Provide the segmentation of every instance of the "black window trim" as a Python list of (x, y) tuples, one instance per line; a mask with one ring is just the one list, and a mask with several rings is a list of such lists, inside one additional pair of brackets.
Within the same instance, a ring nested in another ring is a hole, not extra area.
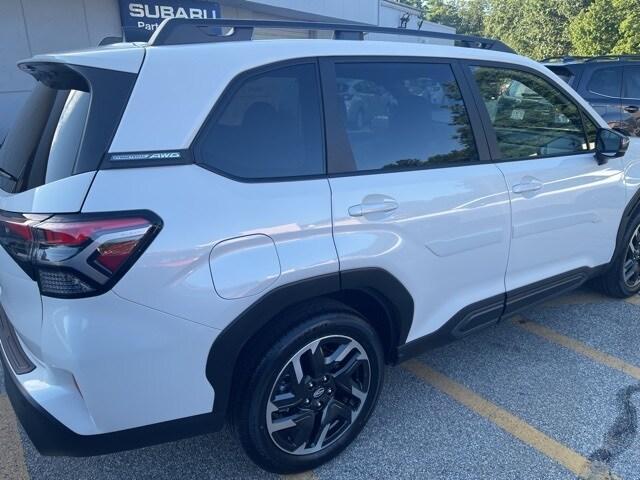
[[(323, 89), (323, 96), (325, 107), (325, 127), (327, 142), (328, 178), (334, 178), (369, 175), (386, 175), (398, 173), (450, 168), (470, 167), (493, 163), (479, 112), (477, 110), (472, 93), (463, 74), (462, 68), (459, 60), (454, 58), (411, 56), (335, 56), (323, 57), (319, 58)], [(335, 101), (338, 91), (335, 67), (339, 63), (404, 63), (445, 64), (450, 66), (460, 91), (462, 99), (466, 109), (475, 142), (478, 155), (478, 161), (472, 162), (467, 161), (451, 163), (446, 165), (428, 165), (420, 167), (396, 168), (389, 170), (382, 170), (378, 169), (361, 171), (355, 170), (355, 164), (346, 128), (338, 111), (338, 107)]]
[(247, 80), (257, 76), (288, 67), (306, 65), (312, 65), (315, 69), (319, 94), (318, 99), (321, 117), (320, 121), (321, 125), (326, 125), (325, 110), (322, 98), (322, 92), (323, 88), (318, 59), (317, 57), (304, 57), (267, 64), (244, 71), (235, 76), (227, 85), (202, 124), (188, 149), (194, 164), (228, 179), (242, 183), (277, 183), (323, 179), (327, 178), (327, 137), (325, 128), (321, 129), (321, 140), (324, 172), (319, 174), (281, 177), (247, 178), (234, 175), (209, 165), (202, 159), (201, 150), (202, 140), (206, 133), (210, 124), (216, 121), (224, 114), (224, 110)]
[(496, 132), (476, 81), (471, 67), (483, 67), (521, 71), (538, 77), (555, 87), (577, 108), (581, 116), (583, 129), (587, 143), (588, 145), (588, 138), (584, 121), (585, 117), (590, 120), (600, 129), (600, 123), (566, 91), (567, 85), (558, 82), (554, 79), (533, 68), (523, 65), (506, 62), (475, 60), (466, 59), (461, 61), (464, 66), (464, 73), (472, 91), (484, 125), (486, 125), (485, 132), (494, 163), (505, 163), (532, 160), (540, 160), (553, 158), (566, 157), (585, 155), (593, 155), (594, 149), (565, 154), (528, 157), (509, 159), (503, 159), (501, 151), (498, 144)]

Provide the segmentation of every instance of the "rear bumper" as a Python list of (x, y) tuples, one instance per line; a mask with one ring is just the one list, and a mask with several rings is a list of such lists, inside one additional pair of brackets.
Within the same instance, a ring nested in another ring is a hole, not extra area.
[(208, 349), (217, 331), (123, 300), (110, 292), (89, 301), (62, 302), (45, 299), (44, 308), (45, 315), (38, 356), (22, 340), (18, 326), (14, 329), (7, 317), (0, 332), (0, 353), (8, 395), (22, 425), (40, 453), (46, 455), (91, 456), (138, 448), (214, 431), (224, 426), (224, 416), (212, 412), (213, 391), (204, 374)]
[(18, 418), (36, 448), (42, 455), (59, 456), (86, 456), (99, 455), (138, 448), (166, 442), (214, 431), (222, 426), (221, 420), (212, 414), (206, 414), (118, 432), (88, 436), (76, 434), (57, 420), (33, 400), (20, 384), (11, 370), (4, 354), (0, 355), (4, 373), (6, 390)]

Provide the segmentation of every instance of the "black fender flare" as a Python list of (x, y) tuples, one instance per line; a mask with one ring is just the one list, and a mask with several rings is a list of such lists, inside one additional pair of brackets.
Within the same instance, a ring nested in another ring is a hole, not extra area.
[(401, 282), (385, 270), (377, 268), (365, 268), (333, 273), (298, 281), (275, 288), (261, 297), (229, 324), (216, 338), (209, 352), (206, 368), (206, 377), (214, 389), (213, 422), (220, 429), (226, 420), (233, 386), (234, 372), (242, 351), (249, 341), (281, 313), (290, 307), (321, 297), (328, 297), (350, 291), (362, 291), (375, 296), (382, 302), (389, 313), (394, 324), (394, 348), (405, 344), (413, 320), (414, 303), (411, 295)]
[(622, 216), (616, 240), (616, 246), (612, 261), (615, 259), (619, 252), (619, 248), (624, 247), (622, 241), (626, 232), (629, 222), (633, 219), (634, 215), (640, 211), (640, 188), (639, 188), (626, 206)]

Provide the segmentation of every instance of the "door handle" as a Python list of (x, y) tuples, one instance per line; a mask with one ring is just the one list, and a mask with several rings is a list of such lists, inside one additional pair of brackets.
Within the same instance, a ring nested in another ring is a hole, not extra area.
[(541, 190), (543, 186), (542, 182), (536, 180), (532, 180), (523, 183), (514, 185), (512, 188), (513, 193), (518, 194), (522, 194), (534, 192)]
[(640, 110), (640, 107), (632, 105), (633, 106), (628, 106), (624, 108), (625, 112), (626, 112), (631, 114), (636, 113)]
[(379, 202), (365, 203), (360, 204), (350, 207), (348, 211), (350, 216), (355, 217), (361, 217), (369, 214), (390, 212), (395, 210), (399, 207), (398, 203), (392, 200), (387, 200)]

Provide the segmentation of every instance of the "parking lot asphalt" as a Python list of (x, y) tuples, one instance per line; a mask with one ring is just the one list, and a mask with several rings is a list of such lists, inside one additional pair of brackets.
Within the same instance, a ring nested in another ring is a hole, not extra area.
[[(589, 479), (640, 479), (640, 439), (637, 434), (640, 393), (640, 298), (617, 302), (585, 289), (528, 311), (524, 315), (447, 346), (429, 352), (398, 367), (388, 368), (385, 387), (378, 407), (363, 433), (338, 459), (314, 471), (292, 477), (302, 480), (321, 479)], [(17, 424), (0, 379), (0, 479), (204, 479), (260, 479), (277, 478), (258, 469), (245, 456), (230, 430), (149, 448), (94, 458), (41, 457)]]

